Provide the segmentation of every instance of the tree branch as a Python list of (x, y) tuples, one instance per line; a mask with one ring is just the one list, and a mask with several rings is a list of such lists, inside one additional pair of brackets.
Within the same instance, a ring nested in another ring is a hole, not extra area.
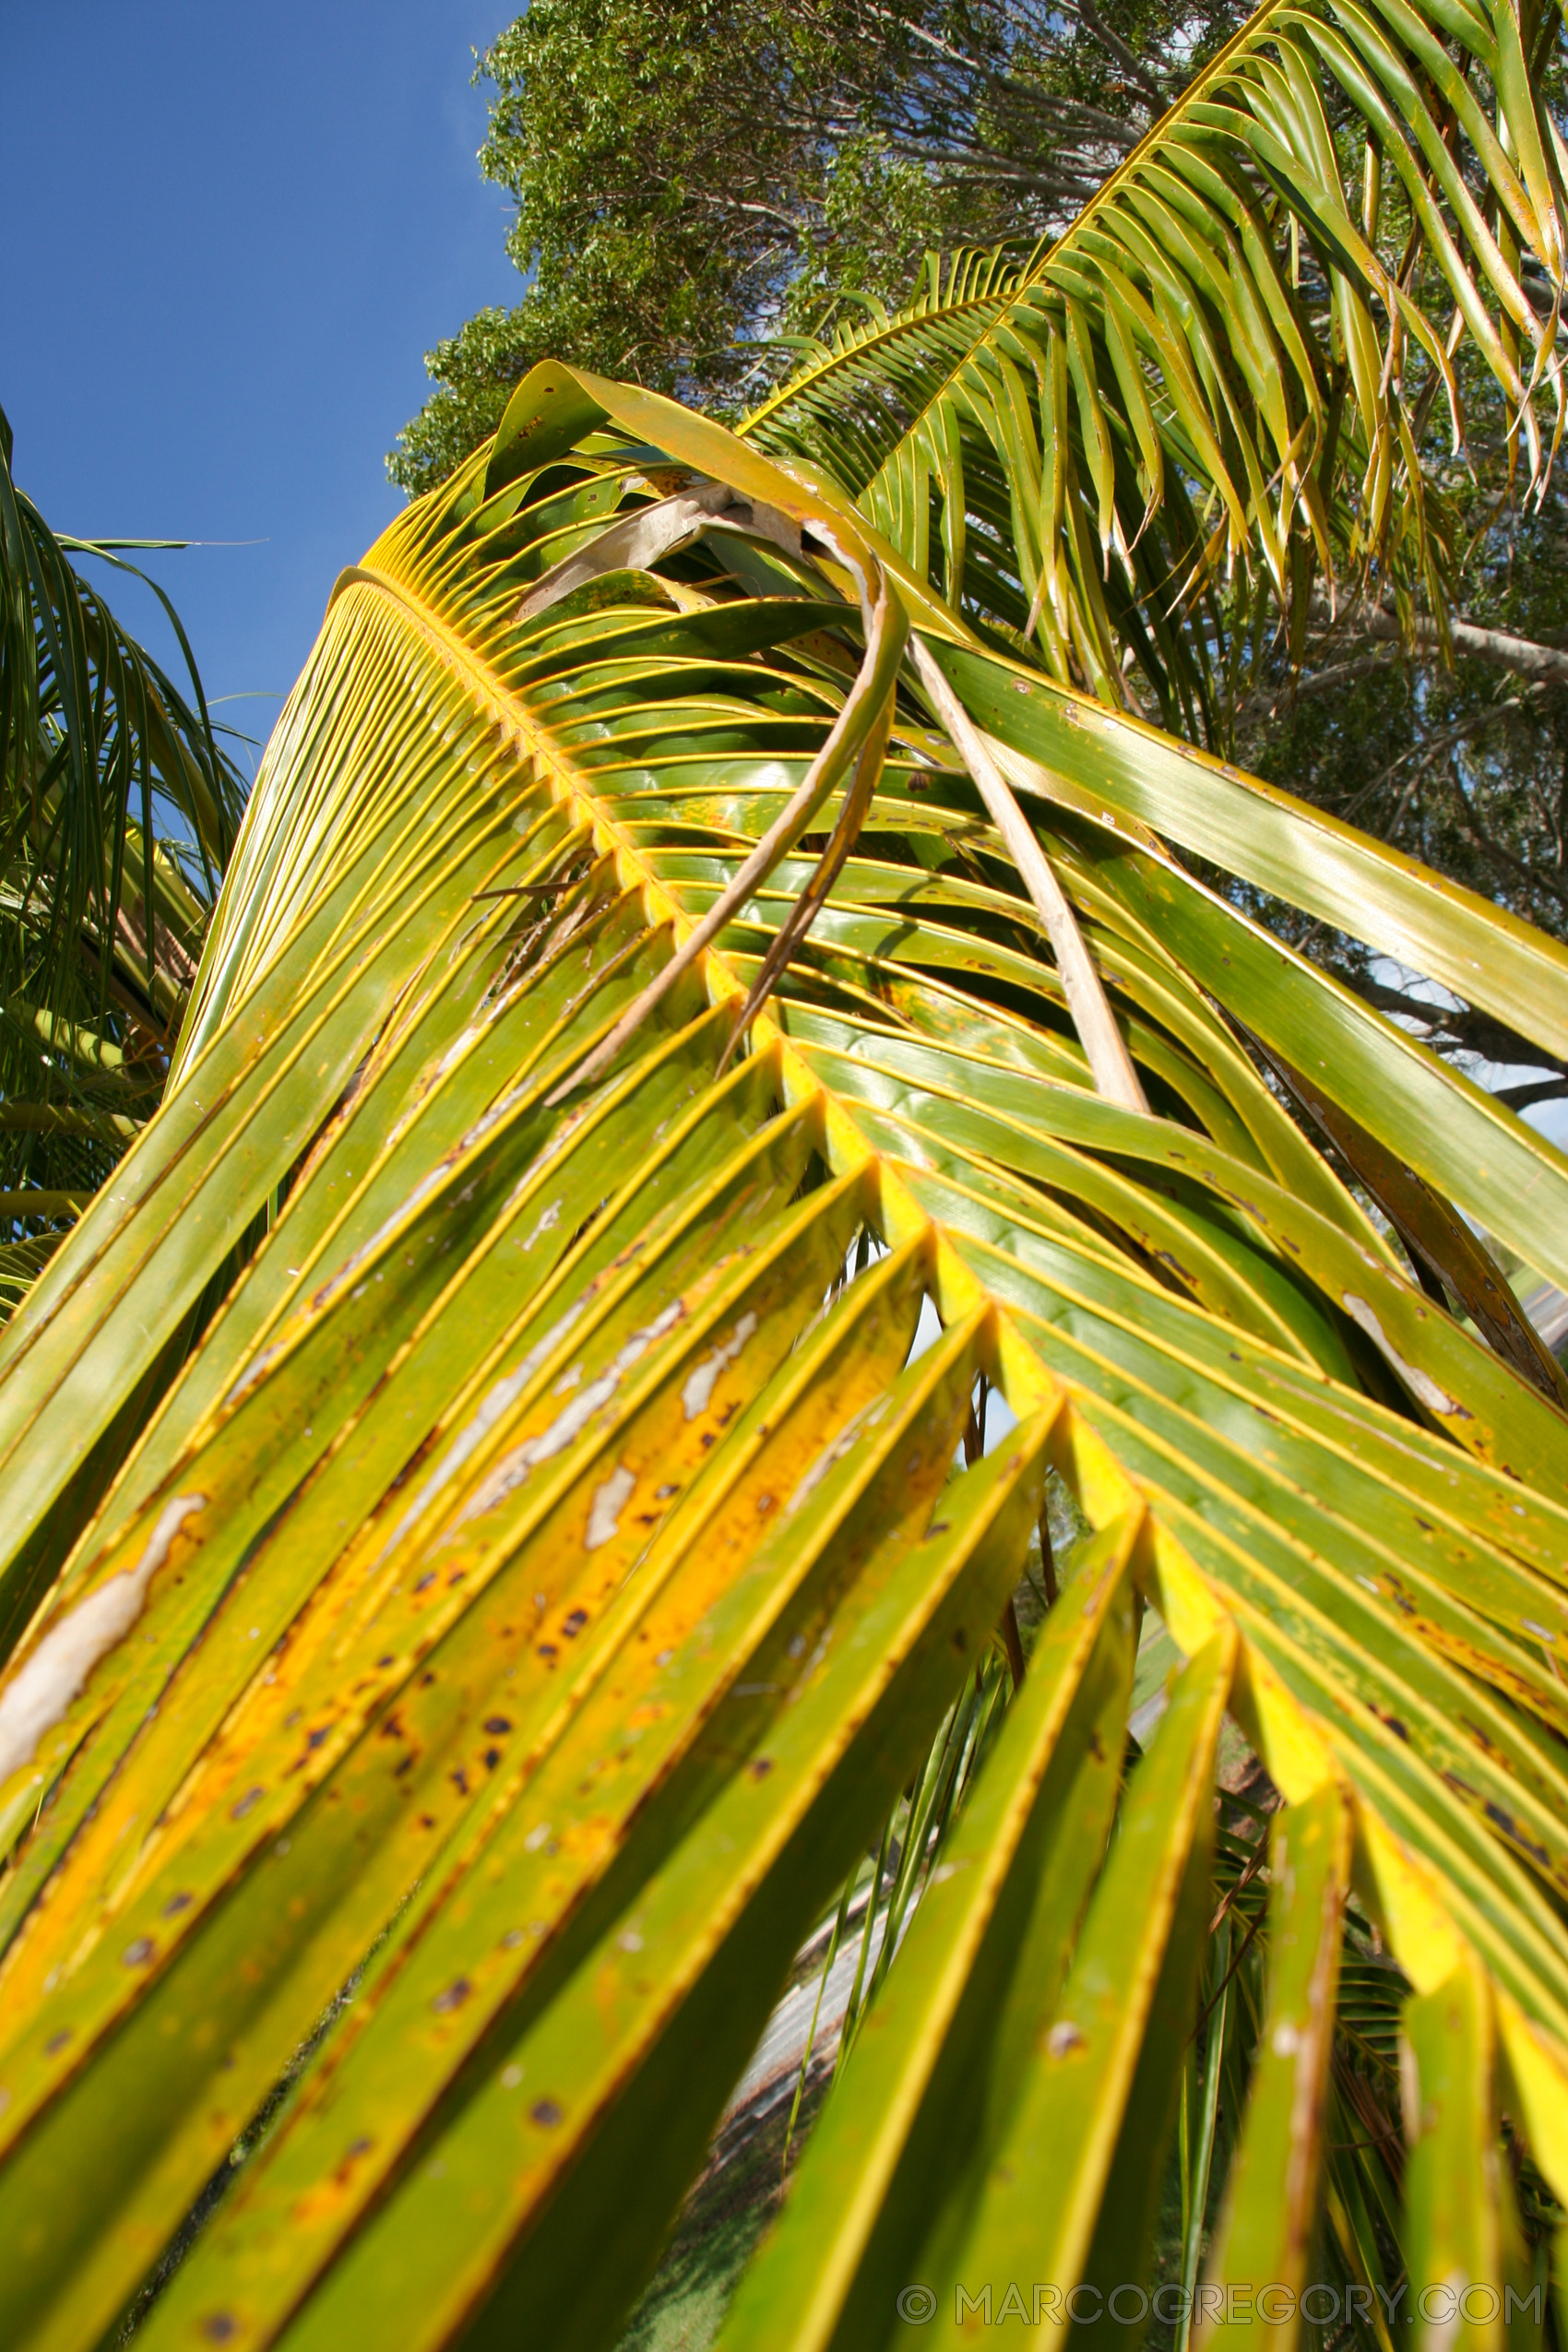
[[(1568, 650), (1478, 624), (1455, 616), (1449, 620), (1448, 636), (1455, 654), (1479, 660), (1537, 682), (1568, 685)], [(1381, 641), (1404, 642), (1404, 632), (1397, 615), (1381, 605), (1368, 605), (1353, 616), (1357, 632)], [(1410, 625), (1415, 647), (1425, 653), (1442, 652), (1442, 636), (1437, 623), (1427, 615), (1417, 615)], [(1327, 605), (1320, 600), (1314, 600), (1314, 617), (1327, 617)]]
[(1170, 101), (1127, 45), (1099, 17), (1092, 0), (1077, 0), (1076, 13), (1092, 36), (1123, 67), (1131, 81), (1163, 113)]

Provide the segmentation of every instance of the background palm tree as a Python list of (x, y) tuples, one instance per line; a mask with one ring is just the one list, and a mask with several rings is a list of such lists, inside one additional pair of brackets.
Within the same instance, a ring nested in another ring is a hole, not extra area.
[[(1537, 30), (1509, 10), (1269, 5), (1052, 248), (1022, 272), (962, 261), (911, 309), (821, 354), (738, 435), (651, 393), (549, 365), (521, 385), (494, 439), (344, 575), (252, 798), (157, 1115), (12, 1320), (0, 1351), (3, 1614), (0, 2222), (7, 2343), (91, 2346), (129, 2310), (148, 2344), (613, 2342), (798, 1951), (873, 1850), (908, 1923), (726, 2340), (856, 2346), (896, 2337), (929, 2291), (943, 2325), (1075, 2315), (1139, 2334), (1164, 2210), (1175, 2286), (1279, 2289), (1265, 2320), (1383, 2343), (1403, 2284), (1425, 2329), (1500, 2340), (1510, 2290), (1540, 2325), (1568, 2169), (1568, 1817), (1563, 1383), (1475, 1226), (1549, 1281), (1568, 1283), (1568, 1163), (1509, 1110), (1253, 918), (1261, 893), (1398, 961), (1553, 1056), (1568, 1036), (1568, 955), (1537, 931), (1156, 726), (1154, 711), (1222, 707), (1230, 597), (1296, 623), (1313, 597), (1445, 577), (1413, 419), (1447, 401), (1467, 336), (1531, 475), (1554, 436), (1563, 211), (1557, 147), (1528, 71)], [(1047, 1610), (1009, 1706), (986, 1658), (1032, 1546)], [(1384, 181), (1407, 191), (1412, 260), (1391, 274), (1366, 231)], [(1135, 1656), (1158, 1624), (1181, 1662), (1130, 1738)]]
[(243, 802), (243, 780), (216, 741), (189, 647), (165, 598), (190, 671), (191, 702), (117, 622), (100, 594), (72, 565), (71, 554), (89, 553), (125, 569), (118, 542), (87, 542), (53, 534), (31, 501), (13, 485), (11, 429), (0, 411), (0, 849), (6, 900), (0, 944), (0, 1311), (6, 1313), (156, 1108)]

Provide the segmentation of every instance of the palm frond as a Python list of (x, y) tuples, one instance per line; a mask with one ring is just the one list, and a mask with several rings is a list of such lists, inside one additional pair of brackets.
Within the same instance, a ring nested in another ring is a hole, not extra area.
[[(0, 412), (0, 1156), (11, 1232), (62, 1214), (53, 1194), (91, 1195), (157, 1102), (243, 805), (243, 779), (217, 742), (189, 647), (169, 600), (159, 589), (190, 670), (190, 700), (122, 625), (71, 558), (85, 552), (134, 573), (116, 547), (56, 536), (11, 476), (11, 430)], [(10, 1193), (37, 1193), (18, 1208)]]
[[(1494, 2100), (1559, 2198), (1568, 2195), (1568, 1468), (1559, 1402), (1429, 1295), (1253, 1057), (1254, 1037), (1550, 1273), (1562, 1269), (1568, 1163), (1420, 1047), (1255, 930), (1134, 817), (1059, 783), (1027, 802), (1149, 1108), (1108, 1101), (991, 808), (897, 643), (911, 626), (1020, 788), (1045, 775), (1036, 726), (1074, 733), (1075, 700), (1012, 669), (884, 555), (849, 505), (667, 401), (552, 367), (523, 384), (494, 445), (345, 573), (252, 798), (163, 1103), (0, 1338), (1, 1606), (13, 1660), (0, 1687), (0, 2239), (6, 2344), (91, 2347), (139, 2295), (199, 2200), (205, 2222), (139, 2321), (144, 2344), (612, 2344), (801, 1946), (900, 1801), (992, 1640), (1055, 1472), (1092, 1529), (856, 2041), (735, 2340), (862, 2346), (900, 2333), (897, 2294), (1138, 2281), (1175, 2148), (1217, 1871), (1216, 1777), (1229, 1714), (1283, 1794), (1262, 2000), (1270, 2035), (1213, 2168), (1220, 2285), (1266, 2251), (1303, 2275), (1302, 2229), (1348, 2175), (1324, 2145), (1343, 1910), (1374, 1920), (1421, 2003), (1465, 2002), (1465, 2094), (1413, 2157), (1412, 2244), (1436, 2263), (1461, 2191), (1478, 2249), (1508, 2241)], [(1338, 833), (1373, 938), (1492, 939), (1519, 994), (1555, 1004), (1557, 951)], [(1318, 891), (1343, 888), (1317, 819), (1234, 777), (1237, 861), (1293, 849)], [(1185, 1661), (1145, 1754), (1127, 1740), (1136, 1615), (1156, 1610)], [(1159, 814), (1203, 802), (1213, 765), (1169, 744)], [(700, 531), (660, 539), (654, 510), (715, 484)], [(983, 1380), (1009, 1409), (977, 1453), (973, 1402)], [(814, 775), (804, 830), (778, 826)]]
[[(1313, 582), (1392, 584), (1404, 613), (1423, 591), (1443, 626), (1455, 556), (1425, 454), (1433, 422), (1459, 446), (1467, 431), (1467, 390), (1499, 403), (1511, 457), (1538, 487), (1562, 434), (1563, 388), (1558, 348), (1567, 220), (1559, 137), (1538, 88), (1560, 16), (1461, 0), (1265, 0), (1065, 230), (1021, 262), (1004, 254), (932, 260), (922, 292), (900, 315), (874, 310), (814, 350), (742, 429), (762, 450), (826, 467), (908, 562), (989, 636), (1116, 707), (1145, 707), (1197, 741), (1225, 736), (1236, 651), (1286, 620), (1299, 653)], [(1238, 618), (1218, 599), (1237, 574), (1253, 579)]]

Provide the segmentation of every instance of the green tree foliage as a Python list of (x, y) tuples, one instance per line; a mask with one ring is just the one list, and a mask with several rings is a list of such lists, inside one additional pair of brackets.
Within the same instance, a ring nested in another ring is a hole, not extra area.
[(744, 404), (782, 370), (786, 336), (819, 327), (868, 294), (896, 303), (909, 291), (926, 246), (1035, 240), (1065, 223), (1203, 60), (1245, 17), (1227, 0), (1186, 9), (1171, 0), (1113, 0), (1063, 9), (1030, 0), (536, 0), (480, 61), (493, 94), (481, 168), (517, 206), (507, 246), (529, 285), (512, 312), (488, 307), (428, 356), (437, 388), (388, 463), (393, 478), (412, 495), (441, 480), (494, 428), (513, 386), (534, 362), (553, 355), (722, 410)]
[(1456, 585), (1467, 620), (1559, 657), (1536, 676), (1455, 649), (1452, 666), (1434, 650), (1369, 635), (1366, 611), (1352, 605), (1334, 619), (1319, 611), (1304, 674), (1291, 681), (1288, 662), (1276, 651), (1236, 711), (1237, 743), (1246, 765), (1422, 861), (1463, 879), (1561, 938), (1568, 933), (1568, 512), (1555, 481), (1542, 505), (1496, 495), (1505, 465), (1501, 450), (1471, 442), (1473, 470), (1453, 465), (1455, 506), (1467, 544)]

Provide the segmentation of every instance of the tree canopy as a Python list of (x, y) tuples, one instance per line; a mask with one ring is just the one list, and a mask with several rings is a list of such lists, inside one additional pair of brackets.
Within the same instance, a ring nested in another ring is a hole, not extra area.
[(495, 427), (511, 388), (535, 361), (558, 356), (721, 410), (745, 404), (789, 365), (789, 337), (820, 327), (869, 295), (897, 303), (911, 288), (927, 247), (1034, 241), (1063, 226), (1197, 67), (1245, 18), (1230, 0), (1107, 0), (1058, 7), (1033, 0), (535, 0), (479, 62), (493, 94), (481, 168), (517, 206), (508, 250), (529, 283), (514, 310), (485, 309), (428, 356), (437, 388), (388, 463), (393, 478), (412, 495), (441, 480)]

